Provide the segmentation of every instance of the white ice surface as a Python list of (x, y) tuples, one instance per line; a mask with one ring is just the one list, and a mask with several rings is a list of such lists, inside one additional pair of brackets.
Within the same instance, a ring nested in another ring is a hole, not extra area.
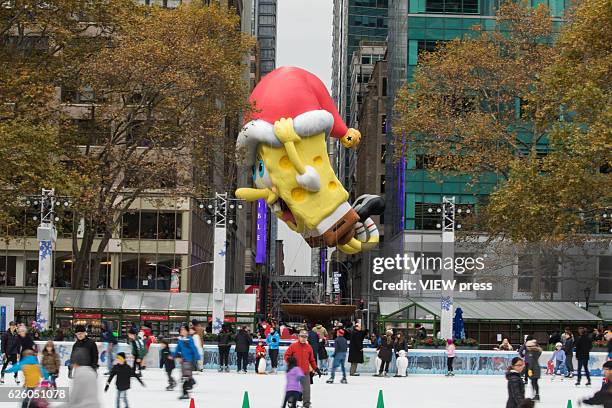
[[(506, 399), (506, 380), (501, 376), (462, 376), (448, 377), (433, 375), (410, 375), (406, 378), (377, 378), (370, 375), (364, 375), (357, 377), (348, 377), (349, 385), (340, 384), (338, 376), (334, 385), (324, 383), (327, 377), (315, 378), (315, 383), (312, 387), (312, 407), (317, 408), (350, 407), (355, 408), (376, 408), (378, 392), (383, 389), (385, 408), (431, 407), (436, 408), (504, 408)], [(196, 408), (241, 408), (244, 391), (248, 391), (251, 408), (276, 408), (281, 406), (285, 383), (284, 372), (277, 375), (255, 375), (251, 370), (248, 374), (224, 373), (209, 371), (195, 375), (197, 383), (192, 393)], [(179, 385), (175, 391), (164, 391), (167, 384), (165, 373), (160, 369), (148, 369), (142, 372), (145, 389), (134, 379), (128, 397), (131, 407), (146, 407), (163, 408), (168, 407), (189, 408), (189, 400), (178, 401)], [(575, 380), (553, 381), (546, 375), (540, 382), (541, 403), (537, 404), (536, 408), (566, 408), (568, 399), (572, 399), (573, 407), (577, 406), (576, 399), (591, 395), (601, 386), (601, 377), (593, 378), (593, 387), (574, 387)], [(102, 392), (107, 378), (101, 374), (106, 370), (100, 369), (98, 392), (104, 408), (114, 408), (116, 395), (114, 381), (107, 393)], [(67, 370), (63, 369), (58, 386), (68, 386)], [(14, 386), (13, 378), (7, 374), (5, 386)], [(0, 403), (0, 407), (19, 407), (19, 403)], [(527, 386), (526, 395), (531, 396), (531, 388)], [(179, 373), (175, 369), (174, 376), (178, 379)]]

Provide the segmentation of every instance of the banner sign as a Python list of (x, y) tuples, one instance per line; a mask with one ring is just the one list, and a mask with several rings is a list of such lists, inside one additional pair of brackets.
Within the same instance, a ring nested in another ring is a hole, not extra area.
[(73, 316), (76, 319), (100, 319), (102, 318), (102, 314), (88, 313), (74, 313)]
[(266, 264), (266, 251), (267, 229), (267, 207), (265, 199), (259, 199), (257, 202), (257, 213), (256, 236), (256, 264)]
[(169, 319), (170, 318), (166, 315), (141, 315), (141, 320), (144, 321), (168, 321)]
[(170, 292), (174, 293), (178, 293), (180, 289), (180, 282), (179, 269), (174, 267), (171, 271), (170, 284)]
[(334, 270), (333, 275), (332, 283), (333, 287), (333, 293), (335, 294), (339, 294), (341, 293), (340, 286), (340, 281), (341, 273)]

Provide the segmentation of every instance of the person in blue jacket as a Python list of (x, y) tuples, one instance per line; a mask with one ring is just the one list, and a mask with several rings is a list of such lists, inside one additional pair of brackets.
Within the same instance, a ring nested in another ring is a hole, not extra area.
[(277, 373), (280, 338), (279, 334), (276, 330), (275, 326), (273, 325), (266, 339), (266, 343), (268, 344), (269, 348), (269, 353), (272, 369), (271, 373), (273, 374)]
[(180, 329), (180, 337), (176, 347), (172, 356), (174, 358), (179, 358), (181, 361), (181, 366), (183, 382), (183, 392), (179, 399), (189, 399), (189, 390), (191, 390), (195, 384), (195, 380), (193, 378), (193, 371), (196, 364), (201, 357), (193, 339), (189, 334), (188, 326), (182, 326)]

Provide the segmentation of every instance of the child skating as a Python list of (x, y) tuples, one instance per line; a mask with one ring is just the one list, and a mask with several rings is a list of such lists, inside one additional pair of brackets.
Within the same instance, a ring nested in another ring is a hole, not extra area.
[(138, 333), (135, 329), (128, 331), (128, 338), (130, 343), (132, 347), (131, 351), (134, 359), (133, 372), (138, 376), (142, 375), (141, 371), (142, 365), (146, 351), (144, 343), (142, 339), (137, 335)]
[(455, 353), (456, 347), (452, 339), (448, 339), (447, 342), (446, 350), (447, 356), (447, 372), (446, 376), (454, 376), (453, 365), (453, 364), (455, 357)]
[(181, 326), (180, 333), (181, 337), (179, 338), (177, 346), (173, 354), (173, 358), (181, 358), (181, 368), (183, 383), (182, 394), (178, 399), (189, 399), (189, 392), (195, 384), (195, 380), (193, 378), (193, 372), (197, 362), (201, 357), (192, 337), (189, 334), (188, 326)]
[(285, 391), (285, 396), (283, 404), (281, 408), (297, 408), (297, 402), (302, 398), (302, 387), (301, 382), (305, 375), (301, 368), (297, 366), (297, 361), (295, 357), (292, 356), (287, 359), (287, 372), (286, 376), (287, 380)]
[[(24, 377), (24, 388), (27, 390), (35, 390), (39, 385), (43, 378), (48, 379), (49, 375), (43, 366), (40, 365), (34, 351), (28, 349), (23, 352), (19, 363), (13, 365), (4, 372), (9, 373), (17, 373), (22, 370)], [(26, 396), (22, 402), (22, 408), (27, 408), (32, 406), (32, 400)]]
[(51, 387), (57, 388), (56, 381), (59, 375), (59, 370), (61, 366), (61, 362), (59, 354), (55, 350), (53, 341), (49, 340), (46, 344), (43, 350), (42, 355), (42, 366), (45, 368), (49, 375), (49, 382)]
[(168, 379), (168, 385), (166, 388), (167, 391), (170, 391), (174, 389), (176, 385), (176, 382), (172, 375), (172, 371), (175, 369), (176, 365), (171, 353), (169, 343), (165, 340), (161, 340), (160, 343), (161, 348), (160, 355), (161, 353), (160, 363), (160, 367), (164, 369), (167, 375)]
[(117, 391), (116, 408), (120, 408), (122, 399), (125, 407), (125, 408), (129, 408), (127, 396), (127, 392), (130, 388), (132, 377), (136, 378), (142, 386), (145, 386), (139, 376), (127, 365), (125, 353), (119, 352), (116, 357), (117, 362), (112, 368), (104, 390), (106, 393), (112, 381), (116, 376), (116, 385)]
[(566, 371), (566, 357), (565, 350), (563, 350), (563, 346), (561, 342), (556, 343), (556, 348), (550, 361), (554, 364), (553, 375), (551, 380), (554, 380), (556, 377), (556, 375), (562, 375), (561, 379), (563, 379), (565, 375)]

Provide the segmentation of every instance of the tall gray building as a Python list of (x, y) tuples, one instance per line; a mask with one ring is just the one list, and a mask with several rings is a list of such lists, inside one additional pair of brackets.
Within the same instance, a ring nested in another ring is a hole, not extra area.
[(253, 5), (254, 9), (253, 16), (254, 16), (253, 35), (257, 37), (259, 54), (259, 69), (261, 78), (276, 68), (276, 45), (277, 25), (276, 21), (277, 11), (277, 0), (255, 0)]

